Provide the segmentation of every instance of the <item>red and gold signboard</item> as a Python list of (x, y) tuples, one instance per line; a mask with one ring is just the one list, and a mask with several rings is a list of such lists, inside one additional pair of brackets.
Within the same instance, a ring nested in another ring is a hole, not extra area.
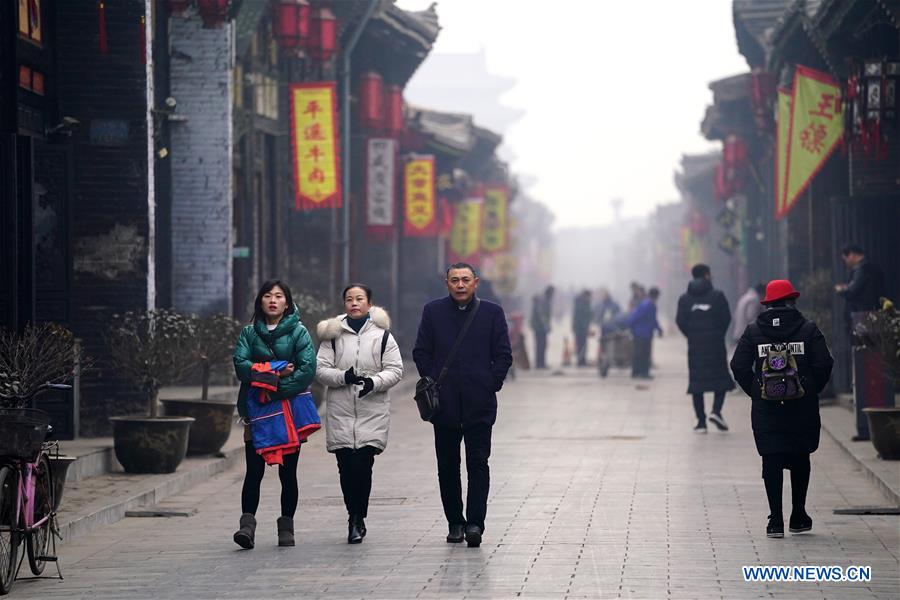
[(437, 205), (435, 187), (435, 165), (433, 156), (418, 156), (408, 161), (404, 167), (404, 234), (409, 237), (429, 237), (438, 235)]
[(507, 245), (508, 213), (508, 191), (506, 187), (500, 186), (490, 186), (485, 189), (484, 198), (481, 247), (485, 252), (492, 253), (499, 252), (505, 249)]
[(462, 201), (457, 205), (450, 234), (449, 245), (449, 252), (450, 262), (468, 262), (474, 264), (480, 262), (483, 198), (479, 197), (474, 197)]
[(340, 168), (339, 161), (336, 119), (336, 88), (334, 82), (319, 82), (307, 84), (293, 84), (290, 88), (291, 132), (295, 194), (295, 209), (306, 210), (320, 208), (336, 208), (341, 206)]

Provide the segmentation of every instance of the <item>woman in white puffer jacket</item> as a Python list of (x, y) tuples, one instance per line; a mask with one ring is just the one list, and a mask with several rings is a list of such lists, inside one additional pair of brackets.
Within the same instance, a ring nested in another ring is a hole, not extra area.
[(362, 284), (351, 284), (342, 292), (346, 314), (318, 323), (317, 333), (320, 344), (317, 356), (316, 380), (326, 387), (325, 409), (326, 449), (336, 455), (344, 500), (349, 516), (348, 543), (360, 543), (366, 534), (364, 519), (367, 515), (374, 459), (387, 445), (390, 417), (390, 402), (388, 390), (399, 382), (404, 371), (399, 347), (390, 332), (390, 320), (383, 308), (371, 306), (372, 289)]

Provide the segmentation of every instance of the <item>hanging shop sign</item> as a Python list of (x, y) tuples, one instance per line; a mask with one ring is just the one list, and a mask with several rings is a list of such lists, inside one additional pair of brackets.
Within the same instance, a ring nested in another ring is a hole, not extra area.
[(488, 186), (485, 190), (484, 195), (482, 235), (481, 246), (482, 250), (490, 253), (499, 252), (505, 249), (507, 245), (508, 215), (508, 189), (504, 186)]
[(694, 265), (705, 262), (705, 254), (702, 240), (693, 232), (689, 226), (682, 226), (681, 231), (681, 238), (683, 265), (683, 270), (688, 273)]
[(781, 218), (786, 212), (783, 198), (787, 167), (787, 150), (792, 98), (789, 90), (779, 89), (777, 95), (776, 153), (775, 162), (775, 218)]
[(306, 84), (294, 84), (290, 86), (291, 131), (295, 196), (295, 209), (308, 210), (320, 208), (336, 208), (341, 206), (340, 172), (336, 120), (336, 90), (334, 82), (319, 82)]
[(407, 161), (404, 167), (404, 234), (409, 237), (429, 237), (438, 235), (437, 206), (435, 188), (435, 161), (433, 156), (417, 156)]
[(457, 205), (450, 234), (449, 245), (451, 262), (460, 262), (479, 263), (481, 242), (483, 198), (479, 196), (466, 199)]
[(782, 216), (787, 213), (811, 182), (843, 137), (844, 121), (839, 83), (827, 74), (798, 65), (794, 75), (793, 94), (786, 160), (787, 167), (784, 182)]
[(367, 144), (366, 197), (366, 227), (369, 234), (380, 236), (389, 237), (393, 230), (395, 221), (394, 211), (395, 203), (395, 165), (397, 146), (396, 140), (388, 138), (370, 138)]

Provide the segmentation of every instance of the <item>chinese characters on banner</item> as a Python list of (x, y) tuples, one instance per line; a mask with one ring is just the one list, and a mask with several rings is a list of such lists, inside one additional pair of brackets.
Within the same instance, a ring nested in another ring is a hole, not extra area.
[(497, 186), (491, 186), (486, 188), (484, 196), (482, 236), (481, 247), (485, 252), (494, 253), (504, 250), (507, 245), (507, 221), (508, 191), (505, 187)]
[(369, 138), (367, 146), (366, 202), (366, 230), (370, 236), (380, 239), (390, 238), (394, 228), (395, 190), (395, 163), (397, 143), (394, 139), (386, 138)]
[(336, 208), (341, 206), (340, 175), (336, 121), (335, 82), (319, 82), (307, 84), (292, 84), (290, 90), (291, 133), (293, 156), (293, 169), (295, 193), (295, 207), (298, 211), (320, 208)]
[(449, 240), (449, 262), (466, 262), (476, 265), (480, 262), (483, 199), (479, 197), (466, 199), (457, 205)]
[(791, 102), (791, 95), (788, 90), (778, 89), (777, 96), (776, 153), (775, 174), (775, 218), (781, 218), (785, 212), (785, 204), (783, 199), (785, 176), (787, 165), (787, 147), (790, 122)]
[(786, 152), (786, 170), (783, 184), (781, 217), (787, 213), (821, 168), (839, 143), (843, 135), (843, 115), (839, 84), (829, 75), (798, 65), (794, 76), (791, 115)]
[(404, 177), (405, 215), (404, 232), (407, 237), (429, 237), (438, 235), (437, 211), (435, 187), (435, 165), (433, 156), (419, 156), (408, 161), (404, 168)]

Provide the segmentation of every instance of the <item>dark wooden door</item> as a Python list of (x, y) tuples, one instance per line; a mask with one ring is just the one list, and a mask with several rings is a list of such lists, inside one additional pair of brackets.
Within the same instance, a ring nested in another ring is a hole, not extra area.
[[(841, 258), (840, 250), (845, 244), (856, 243), (864, 248), (870, 260), (880, 266), (884, 274), (886, 296), (897, 300), (900, 290), (900, 195), (885, 195), (832, 199), (833, 272), (837, 281), (846, 281), (849, 274)], [(837, 302), (833, 317), (835, 340), (832, 349), (836, 359), (833, 381), (837, 391), (849, 392), (852, 372), (850, 360), (851, 349), (851, 339), (843, 302)]]
[[(34, 153), (34, 178), (32, 190), (33, 204), (32, 208), (33, 220), (35, 298), (36, 321), (44, 322), (52, 321), (71, 328), (72, 263), (70, 193), (72, 186), (71, 152), (68, 144), (51, 144), (36, 141)], [(73, 392), (60, 392), (54, 391), (41, 396), (37, 401), (37, 407), (50, 413), (53, 427), (58, 439), (72, 439), (76, 433), (77, 418)]]

